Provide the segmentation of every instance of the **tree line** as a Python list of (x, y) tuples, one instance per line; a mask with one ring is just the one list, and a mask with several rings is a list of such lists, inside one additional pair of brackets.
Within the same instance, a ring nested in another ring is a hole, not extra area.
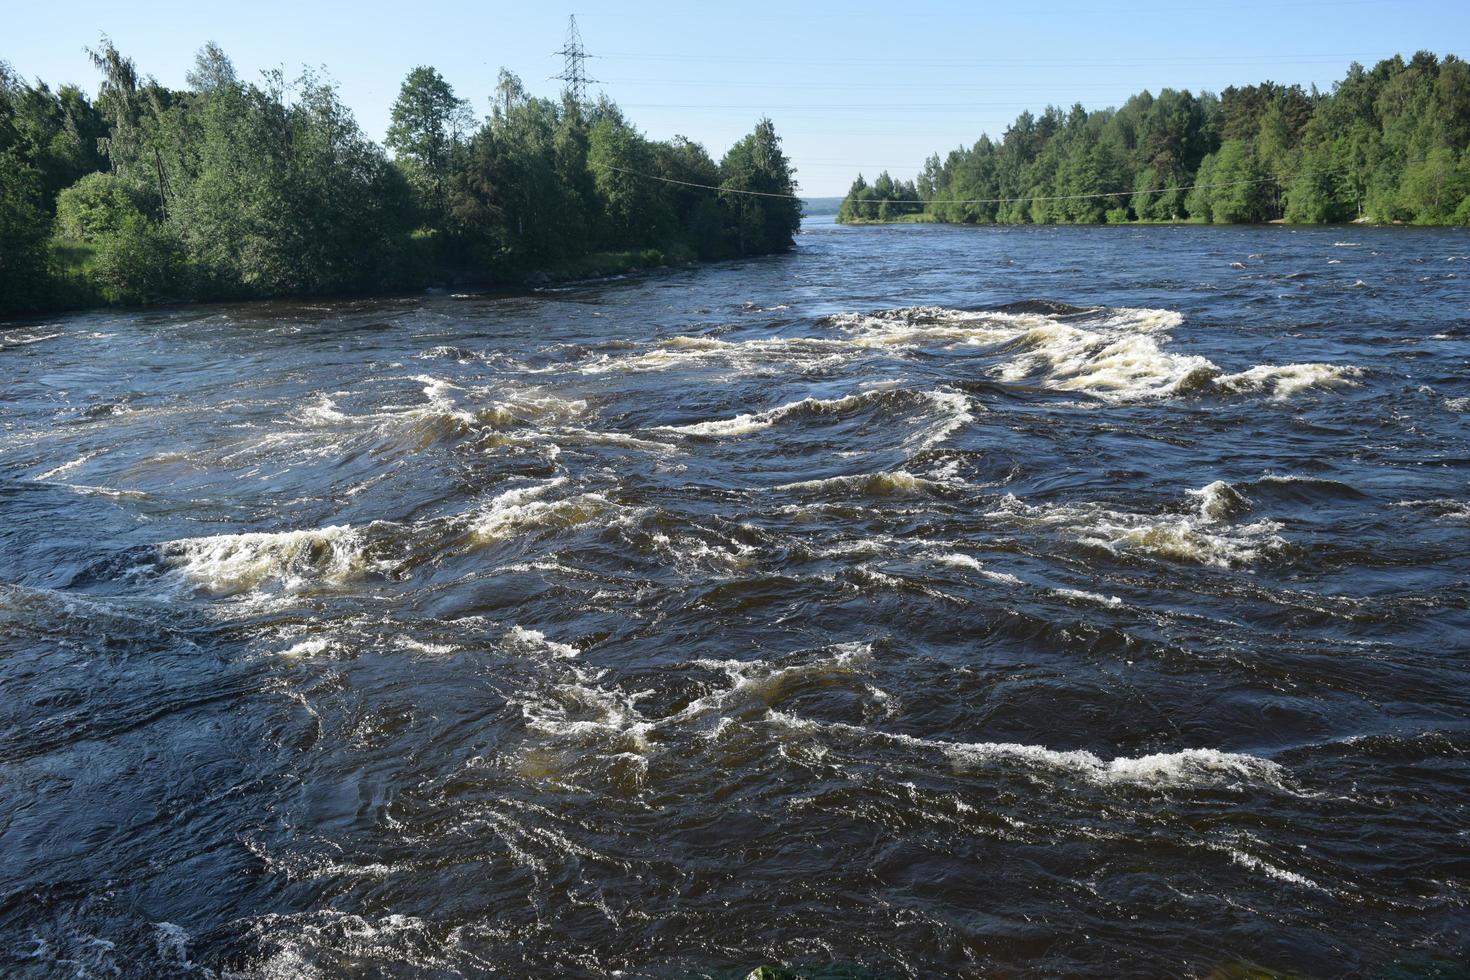
[(1329, 93), (1268, 82), (1197, 95), (1171, 89), (1135, 95), (1121, 107), (1089, 112), (1077, 103), (1069, 111), (1050, 106), (1038, 116), (1024, 111), (997, 142), (984, 135), (973, 145), (928, 158), (914, 182), (894, 181), (885, 171), (871, 185), (859, 174), (841, 205), (838, 221), (928, 220), (958, 223), (1084, 223), (1185, 220), (1224, 223), (1272, 221), (1314, 223), (1359, 221), (1470, 225), (1470, 63), (1421, 51), (1408, 61), (1397, 55), (1368, 69), (1355, 62)]
[(385, 149), (365, 136), (331, 82), (310, 70), (291, 80), (281, 70), (264, 71), (257, 83), (241, 80), (229, 58), (212, 42), (199, 51), (184, 90), (161, 86), (105, 39), (91, 55), (103, 81), (93, 98), (78, 86), (26, 82), (0, 60), (0, 313), (80, 306), (409, 288), (445, 281), (494, 281), (544, 269), (572, 273), (781, 251), (791, 246), (801, 218), (798, 200), (752, 194), (795, 195), (795, 176), (770, 119), (763, 119), (717, 162), (697, 142), (648, 140), (606, 96), (591, 104), (531, 96), (515, 76), (502, 70), (488, 116), (479, 119), (432, 66), (410, 71), (393, 106)]

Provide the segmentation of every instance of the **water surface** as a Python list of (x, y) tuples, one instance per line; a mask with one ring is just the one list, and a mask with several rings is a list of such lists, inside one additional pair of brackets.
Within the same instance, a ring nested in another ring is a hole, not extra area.
[(0, 965), (17, 976), (740, 976), (761, 963), (843, 968), (873, 976), (1005, 975), (1204, 976), (1248, 962), (1315, 976), (1450, 976), (1470, 953), (1470, 639), (1470, 236), (1408, 229), (840, 227), (812, 218), (792, 255), (535, 292), (197, 307), (0, 325)]

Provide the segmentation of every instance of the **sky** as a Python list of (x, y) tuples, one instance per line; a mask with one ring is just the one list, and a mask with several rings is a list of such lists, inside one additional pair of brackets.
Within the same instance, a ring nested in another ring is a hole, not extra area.
[(222, 47), (246, 80), (269, 68), (325, 67), (367, 134), (381, 141), (401, 80), (415, 65), (433, 65), (482, 116), (502, 65), (519, 75), (532, 94), (556, 95), (568, 15), (575, 12), (588, 54), (587, 72), (647, 135), (658, 140), (681, 134), (704, 144), (716, 159), (764, 114), (773, 118), (807, 196), (841, 196), (857, 172), (911, 178), (929, 154), (973, 143), (985, 131), (997, 137), (1022, 110), (1080, 102), (1091, 110), (1116, 105), (1142, 89), (1214, 90), (1268, 80), (1329, 88), (1355, 59), (1369, 66), (1381, 58), (1422, 49), (1470, 57), (1470, 3), (1463, 0), (1236, 0), (1231, 4), (1148, 0), (1133, 3), (957, 0), (695, 3), (479, 2), (200, 2), (67, 0), (63, 7), (0, 0), (0, 57), (26, 78), (96, 88), (97, 76), (84, 51), (104, 33), (149, 76), (181, 88), (196, 50), (211, 39)]

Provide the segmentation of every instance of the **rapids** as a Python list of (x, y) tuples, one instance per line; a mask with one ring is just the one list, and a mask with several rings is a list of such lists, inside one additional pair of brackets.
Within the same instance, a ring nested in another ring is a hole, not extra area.
[(262, 303), (81, 315), (0, 326), (0, 974), (27, 977), (629, 976), (740, 978), (762, 963), (842, 977), (1234, 975), (1248, 964), (1310, 976), (1451, 976), (1470, 955), (1470, 296), (1464, 232), (1309, 228), (846, 228), (813, 218), (792, 254), (521, 293)]

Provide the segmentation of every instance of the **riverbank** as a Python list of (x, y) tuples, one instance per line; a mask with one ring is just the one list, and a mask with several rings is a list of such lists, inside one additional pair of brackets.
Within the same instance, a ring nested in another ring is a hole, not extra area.
[[(1378, 221), (1365, 217), (1342, 222), (1294, 222), (1281, 218), (1258, 222), (1211, 222), (1201, 218), (1161, 219), (1132, 219), (1125, 221), (1086, 222), (1052, 221), (1043, 225), (1073, 227), (1116, 227), (1198, 225), (1213, 225), (1217, 227), (1275, 225), (1294, 227), (1385, 227), (1409, 226), (1431, 228), (1460, 228), (1466, 225), (1423, 222), (1407, 222), (1402, 220)], [(902, 215), (890, 219), (836, 218), (836, 224), (859, 226), (874, 226), (900, 224), (933, 224), (993, 227), (1012, 227), (1038, 224), (1033, 222), (976, 222), (948, 221), (928, 213)]]
[(702, 262), (693, 250), (682, 246), (594, 252), (549, 265), (523, 266), (510, 264), (484, 269), (441, 267), (407, 280), (387, 281), (357, 289), (271, 293), (246, 295), (185, 291), (162, 295), (147, 303), (110, 300), (96, 283), (97, 248), (83, 243), (58, 241), (52, 243), (51, 282), (54, 300), (22, 311), (0, 312), (0, 323), (19, 322), (57, 314), (110, 310), (132, 310), (192, 304), (312, 298), (358, 298), (449, 289), (482, 291), (511, 290), (593, 280), (630, 273), (686, 266)]

